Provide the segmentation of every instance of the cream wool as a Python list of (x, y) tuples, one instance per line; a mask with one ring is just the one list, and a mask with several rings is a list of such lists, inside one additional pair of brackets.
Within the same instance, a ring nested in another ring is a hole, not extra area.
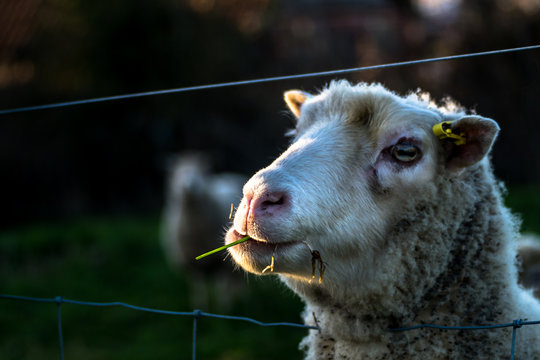
[[(291, 146), (274, 162), (254, 175), (244, 187), (244, 196), (226, 238), (226, 244), (246, 235), (253, 239), (229, 249), (234, 260), (246, 270), (258, 274), (275, 258), (274, 272), (306, 302), (305, 322), (314, 325), (314, 313), (322, 331), (312, 330), (302, 343), (307, 359), (489, 359), (509, 358), (511, 329), (472, 331), (419, 330), (395, 333), (387, 329), (426, 323), (454, 326), (506, 323), (516, 319), (540, 320), (540, 306), (532, 296), (518, 287), (514, 258), (518, 224), (501, 202), (501, 186), (494, 178), (487, 155), (499, 129), (495, 121), (475, 115), (468, 115), (451, 102), (437, 108), (426, 95), (398, 96), (379, 85), (360, 84), (355, 86), (340, 80), (315, 96), (296, 91), (286, 93), (285, 100), (298, 120)], [(540, 327), (526, 326), (518, 331), (516, 359), (540, 359)], [(438, 139), (432, 131), (433, 124), (451, 120), (453, 131), (466, 137), (466, 144), (458, 146), (451, 141)], [(313, 274), (311, 250), (318, 250), (326, 267), (321, 283), (312, 280)]]

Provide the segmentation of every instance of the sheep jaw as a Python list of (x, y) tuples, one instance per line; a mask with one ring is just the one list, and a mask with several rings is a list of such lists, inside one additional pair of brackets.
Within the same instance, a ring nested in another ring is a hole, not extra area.
[[(293, 273), (297, 274), (299, 270), (304, 273), (307, 280), (312, 278), (311, 263), (312, 255), (307, 249), (305, 241), (294, 241), (278, 242), (274, 240), (256, 239), (252, 238), (238, 245), (232, 247), (228, 249), (235, 261), (246, 270), (257, 275), (264, 275)], [(226, 243), (230, 243), (245, 236), (233, 229), (226, 234)], [(268, 271), (268, 266), (273, 264), (272, 271)]]

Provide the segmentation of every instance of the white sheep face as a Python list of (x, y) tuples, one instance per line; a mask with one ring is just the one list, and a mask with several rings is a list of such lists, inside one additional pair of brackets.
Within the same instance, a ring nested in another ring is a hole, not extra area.
[[(427, 192), (435, 194), (437, 190), (433, 180), (442, 170), (455, 175), (466, 164), (478, 161), (488, 151), (496, 131), (491, 136), (489, 144), (485, 141), (471, 142), (475, 149), (462, 149), (458, 156), (449, 156), (432, 130), (434, 124), (447, 120), (456, 120), (458, 116), (445, 114), (415, 96), (401, 98), (378, 85), (350, 85), (346, 82), (335, 82), (316, 97), (297, 91), (285, 93), (285, 99), (291, 110), (297, 117), (297, 124), (292, 143), (286, 151), (267, 167), (256, 173), (244, 186), (244, 196), (235, 215), (234, 224), (226, 236), (226, 244), (248, 235), (253, 239), (229, 249), (235, 262), (249, 272), (260, 274), (271, 264), (274, 255), (273, 271), (264, 272), (281, 274), (287, 282), (306, 283), (313, 282), (312, 250), (317, 250), (327, 266), (320, 286), (349, 286), (376, 281), (376, 266), (374, 256), (376, 250), (384, 247), (385, 235), (393, 224), (418, 196)], [(464, 117), (465, 122), (491, 121), (477, 117)], [(319, 279), (319, 272), (316, 268), (315, 279)]]

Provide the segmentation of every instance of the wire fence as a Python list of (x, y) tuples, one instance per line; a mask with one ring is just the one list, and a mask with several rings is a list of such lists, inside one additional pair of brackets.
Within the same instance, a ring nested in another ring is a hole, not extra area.
[(288, 80), (317, 77), (335, 75), (342, 75), (350, 73), (371, 70), (375, 70), (434, 62), (454, 60), (483, 56), (494, 55), (540, 49), (540, 45), (529, 46), (471, 53), (415, 60), (390, 63), (361, 67), (333, 70), (311, 73), (280, 76), (212, 84), (151, 91), (128, 94), (109, 96), (41, 105), (0, 110), (0, 115), (31, 111), (65, 107), (70, 106), (103, 102), (142, 97), (196, 91), (236, 86), (240, 86)]
[[(362, 71), (388, 68), (442, 61), (452, 60), (530, 50), (540, 49), (540, 45), (529, 46), (456, 55), (369, 66), (335, 70), (312, 73), (281, 76), (223, 83), (135, 93), (87, 99), (50, 104), (0, 110), (0, 115), (22, 112), (55, 108), (141, 97), (219, 88), (295, 79), (343, 74)], [(122, 307), (138, 311), (174, 316), (193, 316), (192, 349), (192, 359), (196, 360), (197, 336), (197, 323), (199, 318), (206, 317), (248, 322), (260, 326), (269, 327), (276, 326), (293, 327), (308, 330), (322, 330), (317, 326), (311, 326), (302, 324), (286, 322), (266, 323), (247, 317), (214, 314), (196, 310), (189, 312), (170, 311), (138, 306), (121, 302), (92, 302), (67, 299), (61, 296), (53, 298), (42, 298), (12, 295), (0, 294), (0, 299), (41, 303), (51, 303), (56, 304), (57, 312), (57, 324), (60, 359), (64, 360), (64, 344), (62, 328), (62, 316), (61, 309), (63, 304), (69, 304), (101, 308), (110, 307)], [(518, 331), (522, 326), (539, 325), (540, 321), (526, 321), (521, 318), (508, 323), (479, 326), (447, 326), (431, 324), (421, 324), (409, 327), (397, 328), (387, 330), (392, 332), (411, 331), (425, 329), (432, 329), (465, 331), (486, 330), (513, 327), (510, 354), (510, 359), (514, 359), (516, 339)]]
[[(0, 299), (19, 301), (25, 301), (41, 303), (51, 303), (56, 304), (57, 314), (57, 326), (59, 346), (59, 355), (61, 360), (64, 360), (64, 341), (63, 337), (61, 308), (63, 304), (69, 304), (102, 308), (109, 307), (123, 307), (133, 310), (151, 313), (174, 316), (191, 316), (193, 319), (192, 342), (192, 359), (196, 360), (197, 335), (198, 318), (205, 317), (248, 322), (259, 326), (268, 327), (274, 327), (278, 326), (299, 328), (309, 330), (321, 330), (320, 326), (313, 326), (295, 323), (287, 322), (266, 323), (247, 317), (224, 315), (208, 313), (198, 310), (194, 310), (190, 312), (182, 312), (150, 308), (138, 306), (121, 302), (92, 302), (67, 299), (61, 296), (53, 298), (42, 298), (12, 295), (0, 294)], [(410, 331), (424, 329), (432, 329), (462, 331), (486, 330), (513, 327), (510, 354), (510, 360), (514, 359), (517, 334), (518, 330), (523, 326), (536, 325), (540, 324), (540, 321), (527, 321), (520, 318), (509, 323), (479, 326), (447, 326), (431, 324), (421, 324), (409, 327), (389, 329), (390, 332), (397, 332)]]
[(174, 316), (189, 316), (193, 317), (192, 348), (192, 359), (196, 360), (197, 330), (197, 320), (201, 317), (215, 318), (240, 321), (249, 322), (259, 326), (268, 327), (274, 327), (278, 326), (299, 328), (304, 329), (319, 329), (318, 327), (295, 323), (287, 322), (266, 323), (247, 317), (224, 315), (208, 313), (198, 310), (194, 310), (190, 312), (182, 312), (158, 309), (138, 306), (121, 302), (92, 302), (67, 299), (61, 296), (53, 298), (42, 298), (12, 295), (2, 294), (0, 299), (20, 301), (25, 301), (41, 303), (53, 303), (57, 305), (57, 322), (60, 357), (61, 360), (64, 360), (64, 344), (62, 328), (62, 323), (61, 308), (63, 304), (71, 304), (85, 306), (102, 308), (109, 307), (123, 307), (133, 310), (151, 313)]

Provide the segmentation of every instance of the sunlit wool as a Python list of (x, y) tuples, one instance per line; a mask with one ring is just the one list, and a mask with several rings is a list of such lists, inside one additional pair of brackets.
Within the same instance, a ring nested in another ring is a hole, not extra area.
[[(515, 263), (515, 240), (518, 235), (518, 222), (503, 205), (501, 198), (502, 185), (494, 178), (488, 154), (500, 128), (494, 121), (477, 115), (469, 115), (449, 100), (438, 106), (425, 94), (411, 94), (403, 98), (379, 85), (359, 84), (354, 86), (345, 81), (333, 82), (316, 97), (297, 91), (286, 92), (285, 100), (298, 121), (290, 147), (270, 165), (256, 173), (244, 187), (244, 196), (226, 238), (226, 244), (247, 234), (254, 239), (228, 249), (234, 260), (247, 271), (259, 274), (275, 259), (272, 273), (276, 274), (305, 301), (305, 322), (314, 326), (314, 313), (321, 331), (312, 330), (301, 344), (307, 359), (497, 359), (509, 357), (511, 330), (443, 332), (437, 330), (391, 333), (390, 328), (429, 323), (452, 326), (508, 323), (515, 319), (540, 319), (540, 306), (533, 297), (518, 286)], [(527, 326), (520, 329), (516, 345), (516, 359), (540, 359), (540, 327)], [(453, 132), (466, 136), (466, 144), (458, 146), (451, 141), (437, 138), (431, 128), (442, 121), (452, 121)], [(310, 248), (318, 251), (327, 267), (322, 282), (313, 281), (312, 255)]]

